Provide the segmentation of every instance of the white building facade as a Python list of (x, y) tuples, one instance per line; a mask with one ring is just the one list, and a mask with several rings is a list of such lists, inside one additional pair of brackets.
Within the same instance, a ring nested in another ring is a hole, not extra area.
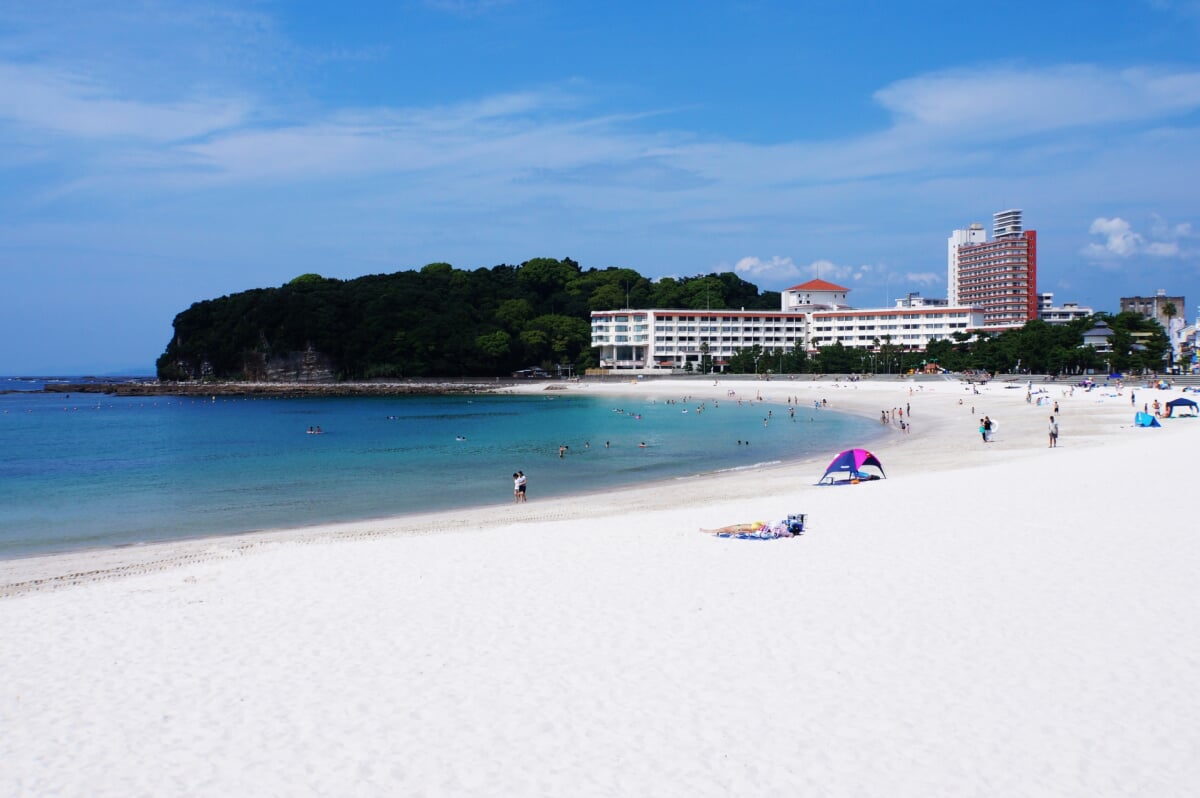
[(948, 240), (947, 301), (954, 306), (960, 303), (959, 294), (959, 260), (958, 253), (961, 246), (985, 243), (987, 239), (985, 229), (981, 223), (971, 223), (968, 228), (954, 230)]
[(642, 309), (591, 312), (592, 346), (599, 349), (601, 369), (617, 370), (696, 369), (705, 359), (719, 372), (736, 352), (759, 346), (764, 353), (781, 354), (801, 346), (810, 353), (839, 342), (844, 346), (874, 351), (883, 346), (920, 352), (932, 341), (951, 338), (955, 332), (971, 332), (984, 326), (982, 308), (956, 307), (943, 300), (925, 300), (914, 294), (898, 301), (894, 308), (856, 309), (844, 304), (850, 290), (818, 279), (782, 291), (782, 311)]
[(1065, 324), (1083, 318), (1087, 318), (1095, 314), (1091, 307), (1081, 306), (1077, 303), (1065, 302), (1060, 306), (1054, 305), (1054, 294), (1050, 292), (1038, 293), (1038, 318), (1048, 324)]
[(933, 341), (951, 339), (954, 334), (971, 332), (983, 326), (983, 309), (955, 306), (944, 299), (926, 299), (913, 292), (896, 301), (894, 308), (878, 309), (838, 309), (827, 311), (815, 311), (810, 314), (808, 347), (811, 351), (840, 342), (844, 346), (875, 351), (883, 344), (908, 351), (922, 351)]

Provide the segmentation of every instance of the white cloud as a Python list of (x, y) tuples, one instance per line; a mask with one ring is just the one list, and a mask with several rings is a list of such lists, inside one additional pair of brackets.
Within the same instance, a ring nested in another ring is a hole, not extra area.
[(748, 275), (753, 280), (761, 280), (766, 282), (775, 283), (793, 280), (802, 274), (801, 270), (790, 257), (773, 256), (765, 261), (757, 257), (750, 256), (741, 258), (734, 266), (734, 271), (740, 275)]
[(1179, 254), (1180, 250), (1179, 245), (1174, 242), (1153, 242), (1146, 246), (1145, 251), (1149, 254), (1159, 256), (1174, 256)]
[(1133, 231), (1129, 223), (1118, 217), (1110, 218), (1099, 217), (1093, 221), (1089, 229), (1090, 234), (1104, 236), (1105, 240), (1103, 244), (1089, 244), (1089, 250), (1095, 254), (1105, 254), (1126, 257), (1137, 253), (1142, 247), (1144, 240), (1141, 236)]
[(905, 279), (909, 282), (924, 285), (929, 285), (945, 279), (945, 275), (931, 272), (909, 272), (905, 274)]
[(927, 74), (896, 82), (874, 93), (877, 101), (896, 115), (901, 126), (913, 126), (946, 136), (960, 136), (966, 133), (989, 139), (1066, 128), (1160, 118), (1179, 113), (1186, 113), (1200, 107), (1200, 72), (1175, 72), (1148, 68), (1112, 69), (1091, 65), (1064, 65), (1047, 68), (1014, 68), (966, 69)]
[(1156, 214), (1152, 217), (1151, 230), (1151, 237), (1157, 240), (1174, 241), (1193, 237), (1193, 227), (1191, 223), (1186, 222), (1173, 225)]
[(781, 285), (799, 280), (820, 279), (835, 282), (861, 281), (872, 276), (873, 266), (866, 264), (858, 266), (838, 264), (828, 259), (817, 259), (805, 265), (797, 265), (791, 257), (774, 256), (766, 260), (752, 256), (741, 258), (734, 266), (734, 272), (767, 285)]
[(1104, 237), (1103, 243), (1089, 243), (1083, 254), (1100, 259), (1125, 258), (1137, 255), (1147, 255), (1159, 257), (1172, 257), (1180, 255), (1182, 251), (1177, 239), (1191, 237), (1191, 226), (1188, 222), (1172, 226), (1157, 217), (1152, 225), (1152, 233), (1157, 240), (1149, 240), (1143, 235), (1135, 231), (1130, 223), (1119, 217), (1108, 218), (1098, 217), (1090, 224), (1089, 233)]

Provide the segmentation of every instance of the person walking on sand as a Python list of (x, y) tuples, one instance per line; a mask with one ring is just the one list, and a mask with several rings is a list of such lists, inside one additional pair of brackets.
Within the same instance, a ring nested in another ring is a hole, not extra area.
[(1049, 448), (1056, 448), (1059, 431), (1058, 424), (1056, 421), (1054, 416), (1050, 416), (1049, 419), (1048, 431), (1049, 435)]
[(987, 430), (984, 419), (982, 417), (979, 421), (979, 426), (978, 430), (984, 443), (988, 442), (987, 441)]

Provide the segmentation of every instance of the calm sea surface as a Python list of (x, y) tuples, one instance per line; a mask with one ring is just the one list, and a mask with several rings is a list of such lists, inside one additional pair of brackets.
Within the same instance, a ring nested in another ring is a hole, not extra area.
[[(725, 399), (699, 410), (697, 400), (684, 401), (687, 383), (646, 384), (638, 398), (613, 399), (562, 395), (288, 399), (140, 397), (39, 393), (43, 380), (1, 379), (0, 407), (0, 558), (511, 502), (513, 471), (523, 470), (529, 477), (529, 500), (802, 458), (860, 445), (880, 433), (875, 422), (801, 405), (791, 418), (787, 407)], [(565, 457), (558, 457), (559, 445), (570, 447)], [(319, 425), (324, 434), (306, 434)]]

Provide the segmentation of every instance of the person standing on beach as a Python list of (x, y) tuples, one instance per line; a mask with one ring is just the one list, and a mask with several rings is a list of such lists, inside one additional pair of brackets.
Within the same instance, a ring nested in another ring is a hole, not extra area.
[(519, 500), (519, 503), (526, 503), (526, 498), (527, 478), (522, 471), (517, 471), (517, 488)]
[(1056, 448), (1059, 431), (1058, 425), (1053, 414), (1049, 419), (1048, 431), (1049, 435), (1049, 448)]
[(518, 473), (514, 472), (512, 475), (513, 481), (513, 489), (514, 503), (519, 503), (520, 499), (520, 479)]
[(987, 430), (984, 419), (982, 417), (979, 421), (979, 426), (978, 430), (984, 443), (988, 442), (987, 441)]

